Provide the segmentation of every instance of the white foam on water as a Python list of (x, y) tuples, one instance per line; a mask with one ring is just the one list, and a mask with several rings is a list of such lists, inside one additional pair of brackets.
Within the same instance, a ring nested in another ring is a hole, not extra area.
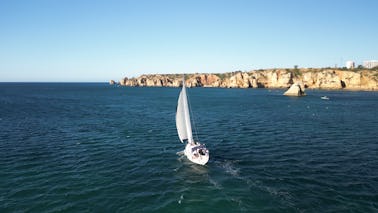
[(275, 197), (278, 197), (279, 200), (284, 203), (290, 206), (295, 206), (295, 203), (293, 201), (294, 198), (293, 197), (289, 192), (281, 191), (279, 191), (271, 187), (265, 186), (260, 186), (259, 188), (264, 191), (266, 191), (270, 194)]
[(243, 204), (242, 200), (234, 198), (232, 198), (229, 200), (238, 204), (240, 212), (241, 211), (247, 211), (247, 210), (243, 205)]
[(295, 205), (293, 201), (294, 199), (292, 195), (288, 192), (282, 191), (280, 191), (272, 187), (267, 186), (265, 185), (260, 181), (253, 181), (247, 178), (243, 178), (243, 180), (245, 180), (249, 188), (255, 188), (268, 193), (272, 196), (277, 198), (282, 202), (290, 206), (294, 206)]
[(211, 184), (217, 189), (219, 190), (223, 189), (222, 185), (220, 184), (209, 176), (208, 175), (208, 179)]
[[(253, 188), (261, 190), (268, 193), (274, 197), (278, 198), (280, 201), (290, 206), (293, 206), (293, 197), (289, 192), (281, 191), (278, 190), (274, 188), (267, 186), (266, 186), (260, 181), (254, 181), (248, 178), (244, 177), (240, 175), (240, 170), (241, 169), (236, 166), (237, 161), (229, 160), (224, 160), (220, 161), (215, 161), (216, 165), (223, 169), (226, 173), (231, 175), (233, 177), (245, 183), (247, 187), (251, 189), (252, 190)], [(230, 195), (224, 192), (223, 192), (225, 196), (229, 201), (237, 203), (240, 211), (246, 211), (246, 209), (242, 200), (236, 197)], [(218, 189), (222, 189), (223, 187), (218, 183), (214, 180), (209, 177), (209, 181), (214, 187)]]
[(184, 154), (184, 150), (177, 152), (176, 154), (180, 156), (183, 156)]
[(183, 194), (181, 194), (180, 199), (178, 201), (179, 204), (181, 204), (184, 198)]
[(229, 160), (226, 160), (222, 162), (217, 162), (218, 165), (222, 168), (223, 168), (226, 173), (230, 174), (234, 177), (240, 178), (239, 173), (240, 169), (236, 167), (233, 161)]
[(184, 151), (185, 150), (181, 151), (180, 151), (176, 153), (179, 157), (176, 159), (181, 163), (178, 165), (181, 165), (173, 170), (175, 171), (177, 172), (180, 168), (181, 168), (183, 164), (182, 164), (184, 157), (185, 159)]
[[(174, 168), (173, 171), (177, 172), (178, 170), (182, 168), (182, 163), (180, 163), (178, 167)], [(181, 161), (180, 158), (179, 160)]]

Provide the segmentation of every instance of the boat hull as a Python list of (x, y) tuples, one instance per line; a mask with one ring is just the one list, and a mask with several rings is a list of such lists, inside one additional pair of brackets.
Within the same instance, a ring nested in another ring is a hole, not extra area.
[(200, 143), (194, 144), (190, 144), (188, 143), (185, 148), (184, 154), (185, 154), (190, 161), (197, 164), (204, 165), (208, 162), (209, 158), (209, 152), (204, 145), (198, 144)]

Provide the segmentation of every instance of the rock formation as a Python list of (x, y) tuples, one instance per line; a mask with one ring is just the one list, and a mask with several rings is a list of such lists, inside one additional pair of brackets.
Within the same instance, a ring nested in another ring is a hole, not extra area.
[(301, 87), (300, 83), (296, 83), (292, 85), (291, 86), (284, 94), (284, 95), (289, 96), (304, 96), (305, 94), (303, 86)]
[[(235, 88), (289, 88), (295, 82), (302, 82), (301, 89), (307, 88), (312, 89), (337, 89), (360, 90), (378, 90), (378, 70), (352, 70), (330, 69), (280, 69), (258, 70), (243, 72), (240, 71), (220, 74), (190, 74), (186, 75), (186, 85), (189, 87), (212, 87)], [(120, 80), (118, 84), (125, 86), (170, 87), (181, 87), (182, 75), (178, 74), (157, 74), (155, 75), (145, 75), (135, 78), (125, 78)]]

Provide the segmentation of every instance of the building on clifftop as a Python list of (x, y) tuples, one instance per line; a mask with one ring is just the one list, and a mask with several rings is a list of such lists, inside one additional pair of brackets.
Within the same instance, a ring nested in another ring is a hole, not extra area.
[(355, 67), (355, 62), (353, 61), (346, 61), (346, 68), (349, 69), (354, 69)]
[(367, 61), (363, 61), (363, 67), (370, 69), (371, 69), (378, 66), (378, 60), (369, 60)]

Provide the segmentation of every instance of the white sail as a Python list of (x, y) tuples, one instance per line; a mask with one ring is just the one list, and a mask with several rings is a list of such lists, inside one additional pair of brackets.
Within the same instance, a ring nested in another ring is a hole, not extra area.
[(181, 142), (185, 141), (183, 140), (188, 140), (189, 144), (193, 142), (192, 130), (190, 121), (190, 117), (188, 105), (186, 92), (185, 81), (183, 81), (183, 86), (179, 96), (177, 108), (176, 117), (176, 125), (179, 137)]
[(182, 98), (183, 100), (183, 95), (182, 91), (181, 91), (179, 96), (177, 108), (176, 117), (176, 125), (178, 134), (181, 142), (182, 142), (188, 138), (186, 131), (184, 113), (184, 108)]

